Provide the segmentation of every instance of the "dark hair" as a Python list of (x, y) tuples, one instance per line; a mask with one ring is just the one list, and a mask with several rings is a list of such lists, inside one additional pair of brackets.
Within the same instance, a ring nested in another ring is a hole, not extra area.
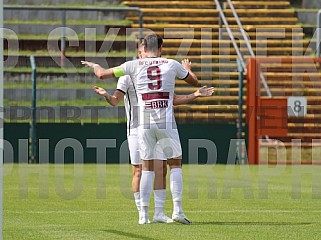
[(148, 51), (155, 51), (159, 49), (162, 45), (163, 44), (163, 40), (162, 37), (156, 34), (148, 34), (150, 35), (146, 35), (143, 40), (143, 43), (147, 50)]
[(137, 49), (143, 46), (144, 46), (144, 45), (143, 41), (138, 42), (136, 43), (136, 47)]

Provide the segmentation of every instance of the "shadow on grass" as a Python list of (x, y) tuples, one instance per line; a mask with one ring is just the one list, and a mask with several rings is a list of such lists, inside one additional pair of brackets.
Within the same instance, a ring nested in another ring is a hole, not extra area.
[(108, 230), (103, 230), (103, 231), (111, 233), (122, 236), (126, 237), (139, 239), (144, 240), (156, 240), (158, 239), (148, 237), (141, 235), (125, 232), (111, 229), (110, 229)]
[(192, 225), (249, 225), (268, 226), (283, 226), (290, 225), (288, 226), (299, 225), (310, 225), (313, 223), (305, 222), (300, 222), (296, 223), (290, 222), (193, 222)]

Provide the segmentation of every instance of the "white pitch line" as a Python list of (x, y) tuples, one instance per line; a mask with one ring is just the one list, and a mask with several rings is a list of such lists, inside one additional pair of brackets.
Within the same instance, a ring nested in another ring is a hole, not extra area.
[[(28, 211), (6, 210), (4, 208), (4, 212), (11, 213), (24, 214), (28, 213), (29, 214), (78, 214), (80, 213), (85, 214), (89, 214), (110, 213), (123, 213), (138, 212), (135, 210), (127, 210), (129, 211), (123, 210), (105, 211), (101, 211), (75, 210), (71, 211), (67, 210), (47, 211), (32, 211), (28, 210)], [(321, 210), (306, 210), (308, 211), (298, 210), (219, 210), (215, 211), (205, 210), (193, 210), (189, 211), (185, 211), (185, 212), (190, 213), (321, 213)]]

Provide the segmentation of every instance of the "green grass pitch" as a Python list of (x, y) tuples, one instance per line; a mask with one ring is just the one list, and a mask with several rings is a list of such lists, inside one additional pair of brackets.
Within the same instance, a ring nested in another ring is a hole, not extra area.
[[(7, 165), (3, 169), (4, 178), (3, 197), (3, 239), (69, 239), (141, 239), (145, 240), (172, 239), (293, 239), (321, 239), (321, 166), (270, 166), (193, 165), (183, 165), (184, 183), (183, 207), (187, 216), (194, 222), (190, 225), (153, 223), (146, 225), (138, 225), (138, 214), (130, 191), (131, 169), (129, 165)], [(172, 210), (171, 195), (168, 189), (165, 211), (170, 217)], [(154, 205), (152, 198), (150, 209), (150, 218), (152, 218)]]

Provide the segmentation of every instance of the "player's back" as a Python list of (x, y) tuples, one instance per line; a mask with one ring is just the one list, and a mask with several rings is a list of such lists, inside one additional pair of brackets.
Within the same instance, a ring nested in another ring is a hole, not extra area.
[(136, 82), (137, 88), (138, 93), (145, 93), (153, 91), (173, 91), (175, 86), (176, 72), (175, 63), (173, 60), (164, 58), (145, 58), (147, 59), (142, 59), (138, 61), (139, 66), (139, 71)]
[(173, 114), (173, 101), (175, 82), (176, 77), (183, 79), (188, 75), (188, 72), (175, 60), (163, 58), (145, 58), (143, 59), (131, 61), (124, 64), (123, 67), (125, 74), (129, 74), (135, 85), (137, 93), (140, 109), (140, 124), (162, 123), (175, 121)]
[(142, 107), (140, 117), (140, 124), (146, 124), (170, 122), (174, 121), (173, 112), (173, 101), (175, 82), (178, 70), (177, 64), (179, 65), (176, 61), (164, 58), (147, 58), (138, 60), (137, 75), (135, 81), (139, 104), (140, 107)]

